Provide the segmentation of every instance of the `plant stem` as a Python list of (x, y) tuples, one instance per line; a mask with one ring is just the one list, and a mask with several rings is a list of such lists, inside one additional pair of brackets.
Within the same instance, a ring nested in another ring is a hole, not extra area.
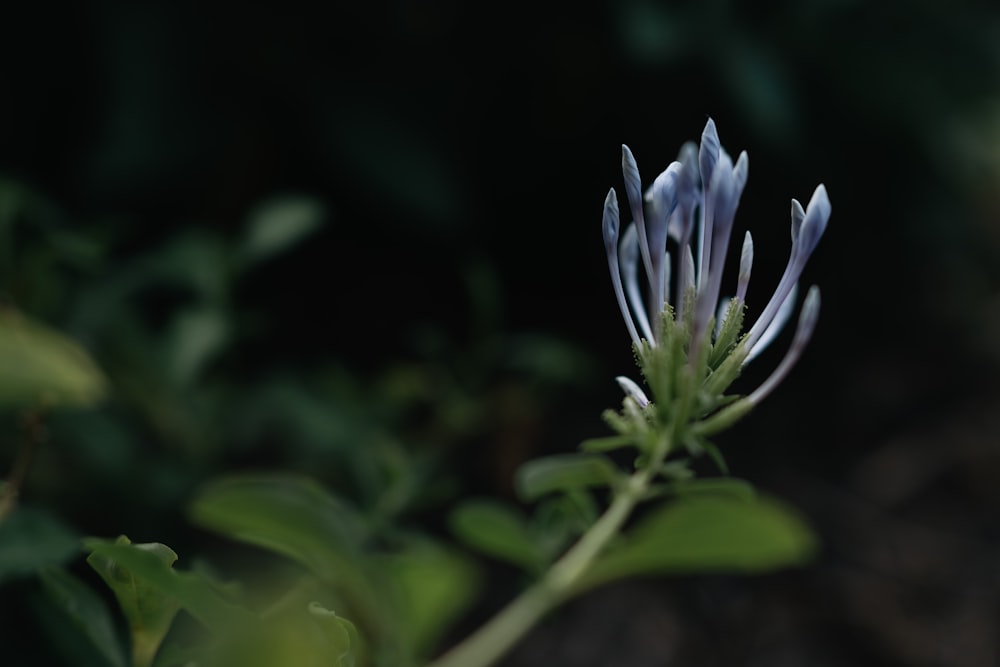
[(569, 597), (596, 557), (619, 532), (633, 509), (648, 489), (655, 466), (648, 466), (634, 473), (619, 490), (610, 506), (598, 520), (551, 568), (543, 579), (529, 588), (473, 634), (432, 663), (429, 667), (486, 667), (496, 662), (546, 614)]

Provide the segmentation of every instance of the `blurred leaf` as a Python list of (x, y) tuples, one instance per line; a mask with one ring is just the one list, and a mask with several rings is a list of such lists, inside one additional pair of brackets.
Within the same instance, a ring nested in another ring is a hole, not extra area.
[(476, 595), (479, 581), (478, 572), (467, 560), (453, 553), (432, 545), (420, 544), (379, 560), (380, 568), (397, 586), (400, 593), (398, 602), (402, 616), (398, 632), (405, 632), (415, 653), (421, 657), (429, 651), (446, 628), (472, 601)]
[(533, 540), (524, 518), (513, 508), (495, 501), (485, 500), (469, 500), (461, 504), (451, 513), (449, 521), (451, 529), (457, 537), (467, 544), (485, 553), (533, 572), (537, 570), (541, 563), (541, 555)]
[(10, 578), (31, 574), (44, 567), (61, 564), (69, 560), (80, 551), (80, 544), (77, 536), (49, 513), (20, 505), (0, 523), (0, 582)]
[(115, 630), (112, 617), (104, 601), (93, 591), (75, 577), (63, 569), (50, 567), (42, 569), (40, 576), (43, 587), (50, 599), (58, 609), (68, 617), (69, 622), (80, 630), (84, 636), (107, 662), (114, 667), (124, 667), (128, 664), (123, 647)]
[(339, 581), (355, 570), (364, 531), (354, 512), (325, 491), (321, 486), (306, 478), (280, 475), (247, 475), (224, 478), (205, 486), (193, 502), (190, 509), (192, 520), (202, 526), (239, 540), (273, 550), (295, 559), (320, 576), (330, 581)]
[(623, 577), (656, 573), (723, 572), (762, 572), (805, 562), (816, 550), (814, 534), (798, 515), (779, 501), (761, 497), (745, 500), (724, 496), (692, 495), (674, 500), (644, 519), (624, 537), (621, 546), (599, 559), (580, 585), (580, 590)]
[(189, 508), (192, 520), (202, 526), (241, 541), (256, 545), (287, 556), (300, 563), (322, 579), (335, 585), (348, 601), (350, 613), (363, 621), (366, 628), (378, 633), (383, 616), (377, 583), (369, 573), (361, 548), (367, 534), (355, 512), (326, 492), (321, 486), (306, 478), (284, 475), (246, 475), (225, 478), (206, 485)]
[(718, 469), (722, 474), (728, 476), (729, 474), (729, 469), (721, 452), (715, 444), (706, 440), (702, 446)]
[(657, 473), (665, 479), (675, 482), (681, 482), (693, 479), (696, 473), (690, 469), (691, 461), (687, 458), (679, 458), (662, 464)]
[(528, 374), (534, 378), (562, 385), (586, 381), (593, 373), (594, 361), (580, 349), (559, 338), (534, 334), (521, 334), (512, 337), (504, 343), (507, 350), (507, 364), (514, 370)]
[(200, 300), (216, 303), (225, 302), (233, 277), (230, 270), (231, 250), (224, 239), (204, 228), (185, 231), (172, 237), (168, 243), (142, 259), (135, 265), (134, 287), (143, 288), (172, 286), (188, 286)]
[(0, 383), (0, 404), (22, 406), (40, 404), (89, 406), (101, 399), (106, 391), (106, 382), (100, 370), (84, 350), (72, 339), (42, 324), (28, 319), (9, 309), (0, 309), (0, 365), (4, 370)]
[(170, 577), (176, 574), (170, 568), (177, 558), (176, 553), (160, 543), (132, 544), (123, 536), (114, 541), (88, 540), (87, 545), (93, 551), (86, 560), (112, 590), (129, 624), (132, 637), (133, 661), (139, 667), (150, 665), (180, 606), (175, 589), (180, 587)]
[(716, 495), (727, 496), (738, 500), (750, 502), (756, 497), (756, 490), (748, 481), (736, 478), (723, 477), (721, 478), (697, 478), (680, 481), (666, 485), (666, 490), (678, 496), (709, 495)]
[(536, 546), (543, 556), (545, 564), (551, 563), (577, 538), (591, 526), (597, 517), (597, 506), (591, 494), (578, 489), (559, 496), (547, 498), (539, 504), (532, 517), (531, 532)]
[(244, 261), (251, 263), (266, 259), (284, 251), (316, 231), (322, 224), (326, 211), (319, 201), (305, 197), (288, 196), (269, 200), (261, 204), (250, 214), (241, 251)]
[(89, 539), (84, 542), (92, 552), (86, 560), (113, 591), (132, 630), (134, 663), (137, 667), (150, 664), (178, 609), (182, 608), (209, 628), (219, 629), (247, 616), (248, 612), (223, 600), (203, 578), (195, 574), (175, 571), (171, 568), (178, 556), (168, 547), (159, 543), (132, 544), (123, 536), (114, 541)]
[(590, 453), (601, 453), (635, 445), (635, 437), (631, 435), (619, 435), (617, 436), (611, 436), (587, 439), (580, 444), (580, 448), (585, 452)]
[(169, 642), (162, 647), (158, 652), (153, 663), (153, 667), (190, 667), (198, 665), (198, 661), (204, 658), (205, 654), (205, 647), (199, 645), (182, 647), (174, 642)]
[(308, 606), (308, 611), (316, 626), (322, 630), (324, 636), (328, 642), (328, 649), (331, 653), (336, 667), (355, 667), (355, 653), (359, 645), (360, 640), (355, 626), (349, 621), (339, 616), (333, 611), (325, 609), (319, 603), (313, 602)]
[(165, 358), (167, 368), (174, 381), (181, 385), (186, 385), (195, 380), (202, 369), (224, 346), (229, 336), (229, 322), (221, 308), (209, 306), (188, 309), (178, 314), (172, 322)]
[(563, 454), (528, 461), (518, 469), (515, 482), (519, 496), (526, 501), (533, 501), (544, 495), (555, 492), (574, 490), (592, 487), (606, 487), (614, 485), (621, 477), (620, 473), (609, 460), (601, 456), (594, 456), (583, 454)]
[[(180, 667), (193, 661), (200, 665), (216, 667), (352, 667), (356, 664), (371, 664), (358, 659), (363, 655), (359, 635), (353, 623), (315, 602), (307, 604), (298, 600), (297, 593), (293, 604), (282, 603), (278, 609), (270, 609), (252, 622), (245, 624), (198, 653), (189, 653), (171, 648), (164, 648), (165, 659), (157, 662), (157, 667)], [(190, 658), (189, 662), (182, 662), (184, 657)]]

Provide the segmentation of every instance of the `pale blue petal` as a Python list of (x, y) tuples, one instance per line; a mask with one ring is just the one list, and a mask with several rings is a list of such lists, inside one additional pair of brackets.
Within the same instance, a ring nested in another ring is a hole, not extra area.
[(621, 272), (624, 278), (624, 286), (629, 305), (642, 334), (651, 343), (654, 339), (650, 323), (643, 305), (643, 300), (638, 280), (640, 272), (638, 264), (639, 258), (639, 243), (637, 229), (634, 224), (630, 224), (624, 232), (619, 249), (619, 258), (621, 262)]
[(625, 394), (637, 403), (640, 407), (644, 408), (649, 405), (650, 401), (637, 383), (625, 376), (617, 376), (616, 380), (619, 385)]
[(788, 374), (797, 362), (813, 334), (818, 318), (820, 307), (820, 296), (819, 289), (815, 286), (811, 286), (804, 301), (795, 335), (788, 351), (778, 366), (764, 382), (746, 398), (751, 404), (756, 406), (773, 391)]
[(743, 363), (748, 363), (769, 347), (779, 335), (793, 315), (798, 292), (798, 286), (796, 282), (779, 307), (775, 316), (752, 346), (748, 346), (748, 354)]

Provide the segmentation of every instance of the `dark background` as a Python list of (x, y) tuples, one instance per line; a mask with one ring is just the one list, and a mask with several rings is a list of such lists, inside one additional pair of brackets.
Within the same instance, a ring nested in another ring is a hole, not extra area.
[[(1000, 14), (990, 3), (893, 1), (522, 3), (496, 5), (406, 0), (357, 4), (255, 3), (232, 9), (193, 3), (149, 4), (98, 2), (61, 9), (27, 3), (6, 9), (0, 53), (0, 162), (6, 210), (3, 287), (6, 301), (81, 338), (117, 386), (108, 417), (52, 424), (52, 447), (37, 464), (27, 493), (87, 533), (134, 535), (199, 548), (178, 507), (197, 482), (219, 471), (254, 465), (306, 469), (364, 505), (365, 489), (348, 467), (324, 468), (388, 433), (455, 497), (467, 493), (510, 495), (510, 473), (522, 460), (607, 432), (598, 414), (620, 400), (613, 376), (633, 373), (628, 340), (609, 287), (599, 228), (606, 188), (621, 188), (620, 143), (630, 144), (647, 185), (713, 117), (727, 150), (751, 155), (750, 177), (737, 218), (738, 233), (752, 228), (757, 253), (748, 301), (751, 315), (763, 306), (788, 257), (788, 198), (807, 200), (817, 182), (826, 183), (833, 205), (832, 222), (804, 277), (822, 287), (823, 309), (817, 334), (791, 378), (742, 425), (719, 440), (733, 472), (801, 507), (824, 541), (820, 559), (808, 569), (756, 579), (712, 577), (627, 584), (599, 592), (546, 623), (511, 659), (511, 665), (993, 665), (1000, 661), (998, 547), (1000, 395)], [(224, 306), (230, 333), (193, 383), (157, 386), (157, 337), (190, 304), (217, 303), (179, 277), (197, 268), (177, 253), (166, 278), (136, 279), (136, 271), (182, 238), (214, 248), (234, 240), (260, 202), (293, 195), (322, 210), (322, 225), (306, 240), (238, 278), (226, 272)], [(273, 422), (251, 418), (289, 387), (302, 385), (325, 417), (293, 438), (277, 407)], [(779, 361), (787, 335), (740, 380), (748, 392)], [(90, 448), (65, 445), (98, 424), (116, 423), (115, 449), (95, 435)], [(410, 521), (439, 531), (438, 503), (415, 499)], [(502, 585), (488, 596), (483, 611), (510, 594)], [(333, 455), (315, 442), (340, 441)]]

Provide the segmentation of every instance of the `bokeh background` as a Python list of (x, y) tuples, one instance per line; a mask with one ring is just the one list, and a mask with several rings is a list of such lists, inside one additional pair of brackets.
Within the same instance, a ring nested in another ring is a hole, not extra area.
[[(819, 331), (794, 373), (766, 403), (720, 442), (732, 472), (800, 507), (823, 541), (815, 564), (768, 577), (696, 577), (634, 582), (598, 590), (547, 621), (508, 659), (507, 665), (994, 665), (1000, 663), (1000, 183), (1000, 12), (992, 3), (841, 0), (471, 4), (445, 0), (400, 0), (368, 3), (249, 3), (235, 9), (196, 3), (89, 2), (58, 10), (31, 2), (6, 8), (0, 56), (0, 293), (6, 305), (71, 334), (93, 354), (111, 382), (111, 397), (98, 409), (52, 413), (23, 498), (82, 533), (166, 542), (184, 555), (231, 549), (190, 526), (183, 507), (200, 483), (224, 471), (266, 468), (307, 472), (375, 517), (443, 536), (449, 504), (466, 495), (513, 497), (511, 473), (523, 461), (607, 432), (599, 413), (621, 400), (613, 376), (633, 371), (628, 339), (612, 297), (599, 229), (604, 193), (620, 184), (620, 143), (630, 144), (647, 184), (714, 117), (729, 152), (749, 151), (751, 167), (736, 226), (754, 231), (756, 254), (749, 309), (761, 309), (788, 256), (788, 198), (807, 199), (819, 181), (829, 188), (834, 216), (805, 277), (823, 288)], [(0, 603), (4, 651), (37, 665), (57, 659), (27, 582), (13, 582)], [(488, 585), (455, 636), (507, 599), (520, 583), (515, 573), (487, 560)], [(21, 427), (15, 411), (4, 414), (3, 471), (13, 463)], [(740, 380), (748, 391), (779, 361), (788, 334)]]

